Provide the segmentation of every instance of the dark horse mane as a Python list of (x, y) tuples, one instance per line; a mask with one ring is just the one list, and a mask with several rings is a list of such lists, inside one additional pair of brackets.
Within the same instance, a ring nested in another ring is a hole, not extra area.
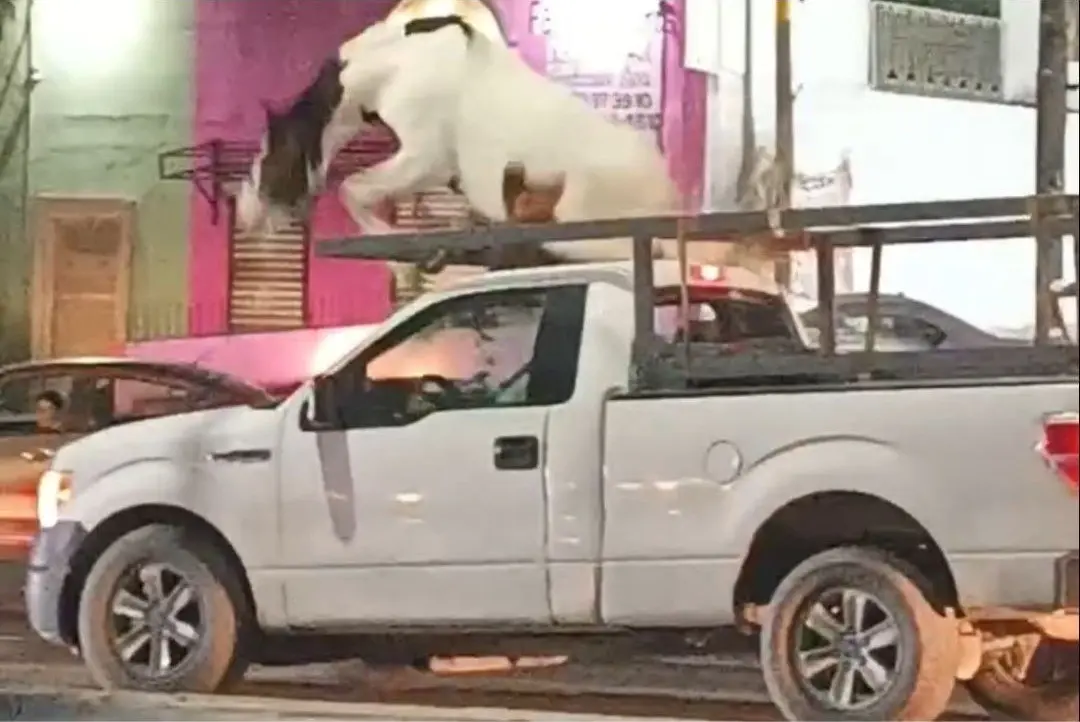
[[(345, 96), (340, 77), (346, 63), (335, 55), (324, 62), (313, 79), (283, 112), (264, 105), (266, 116), (265, 151), (259, 165), (259, 194), (273, 204), (297, 212), (303, 211), (314, 189), (310, 187), (311, 171), (323, 165), (323, 135)], [(402, 29), (404, 36), (434, 33), (446, 27), (457, 27), (470, 42), (475, 36), (475, 30), (459, 15), (417, 18), (406, 23)], [(385, 124), (377, 113), (361, 107), (360, 112), (367, 123)], [(450, 186), (459, 192), (455, 182)]]
[[(279, 112), (266, 105), (267, 152), (262, 162), (260, 191), (274, 202), (289, 207), (297, 206), (308, 194), (308, 169), (317, 167), (323, 162), (322, 139), (326, 128), (342, 100), (344, 92), (339, 78), (345, 63), (333, 56), (324, 62), (313, 80), (295, 99), (285, 111)], [(362, 111), (369, 122), (378, 122), (377, 114)]]
[[(307, 168), (322, 165), (322, 137), (344, 95), (340, 77), (345, 64), (339, 57), (331, 57), (324, 62), (312, 82), (307, 86), (283, 113), (266, 107), (267, 137), (267, 154), (262, 167), (262, 193), (273, 201), (291, 207), (297, 205), (309, 190)], [(404, 36), (432, 33), (449, 26), (458, 27), (470, 40), (474, 35), (474, 29), (458, 15), (414, 19), (403, 25)], [(382, 122), (376, 113), (361, 108), (364, 119), (370, 123)]]

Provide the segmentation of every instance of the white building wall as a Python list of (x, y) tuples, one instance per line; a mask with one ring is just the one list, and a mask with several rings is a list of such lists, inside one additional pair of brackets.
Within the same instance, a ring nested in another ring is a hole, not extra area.
[[(868, 0), (793, 1), (793, 48), (796, 85), (796, 167), (803, 173), (819, 173), (835, 167), (846, 152), (850, 157), (853, 179), (851, 203), (873, 203), (1026, 194), (1034, 191), (1035, 145), (1035, 111), (1018, 105), (952, 100), (878, 92), (869, 89), (870, 7)], [(985, 326), (1014, 326), (1030, 323), (1033, 317), (1034, 249), (1029, 239), (886, 249), (882, 289), (920, 298)], [(688, 61), (711, 70), (707, 198), (714, 209), (732, 205), (741, 149), (744, 0), (710, 0), (718, 5), (709, 13), (690, 3)], [(1033, 92), (1038, 4), (1035, 0), (1004, 0), (1003, 91), (1010, 102), (1030, 100)], [(773, 3), (753, 1), (753, 34), (754, 112), (758, 144), (771, 144), (774, 112)], [(1068, 120), (1066, 189), (1074, 194), (1078, 188), (1077, 115)], [(866, 288), (869, 265), (868, 252), (855, 252), (855, 288)], [(1067, 278), (1073, 277), (1072, 249), (1067, 247)]]

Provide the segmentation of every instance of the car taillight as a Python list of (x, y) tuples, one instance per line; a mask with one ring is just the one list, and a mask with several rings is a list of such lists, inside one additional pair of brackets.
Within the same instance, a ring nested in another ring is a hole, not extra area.
[(722, 285), (726, 280), (726, 273), (724, 268), (720, 266), (704, 264), (706, 265), (691, 265), (689, 268), (689, 281), (697, 285), (706, 285), (713, 284)]
[(1080, 417), (1073, 413), (1064, 413), (1048, 416), (1043, 422), (1043, 438), (1038, 447), (1039, 452), (1045, 460), (1065, 482), (1075, 494), (1078, 490), (1080, 471)]

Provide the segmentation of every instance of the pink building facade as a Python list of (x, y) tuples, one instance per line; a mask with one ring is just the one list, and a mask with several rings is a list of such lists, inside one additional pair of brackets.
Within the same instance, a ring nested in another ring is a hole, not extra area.
[[(395, 0), (321, 0), (315, 5), (297, 0), (261, 0), (257, 2), (226, 2), (198, 0), (194, 133), (196, 144), (219, 140), (252, 142), (258, 139), (264, 117), (261, 102), (284, 103), (306, 84), (320, 63), (345, 39), (390, 12)], [(307, 317), (312, 326), (334, 326), (371, 323), (383, 319), (389, 310), (390, 273), (385, 264), (321, 258), (315, 253), (319, 240), (357, 234), (357, 230), (332, 193), (319, 201), (311, 228), (312, 243), (308, 267)], [(705, 77), (682, 68), (683, 0), (676, 0), (665, 7), (668, 22), (656, 25), (664, 50), (654, 62), (661, 63), (661, 141), (672, 171), (692, 206), (700, 202), (703, 180), (706, 97)], [(204, 196), (193, 191), (190, 206), (189, 333), (196, 336), (226, 331), (229, 287), (229, 224), (216, 215)], [(547, 67), (547, 38), (534, 28), (538, 0), (503, 0), (498, 4), (511, 41), (532, 66), (542, 71)], [(617, 13), (621, 0), (589, 0), (610, 3)]]

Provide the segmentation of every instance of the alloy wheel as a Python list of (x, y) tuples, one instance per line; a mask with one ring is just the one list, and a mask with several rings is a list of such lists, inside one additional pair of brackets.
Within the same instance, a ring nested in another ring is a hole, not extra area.
[(148, 563), (132, 569), (122, 577), (109, 606), (110, 631), (113, 651), (132, 676), (147, 679), (161, 679), (178, 673), (193, 655), (203, 637), (204, 630), (202, 605), (196, 588), (183, 573), (171, 566), (160, 563)]
[(832, 710), (847, 712), (860, 710), (875, 704), (894, 686), (901, 667), (902, 653), (900, 628), (894, 617), (880, 600), (865, 591), (851, 588), (834, 588), (825, 591), (809, 604), (805, 612), (800, 616), (795, 637), (794, 659), (800, 682), (820, 702)]

